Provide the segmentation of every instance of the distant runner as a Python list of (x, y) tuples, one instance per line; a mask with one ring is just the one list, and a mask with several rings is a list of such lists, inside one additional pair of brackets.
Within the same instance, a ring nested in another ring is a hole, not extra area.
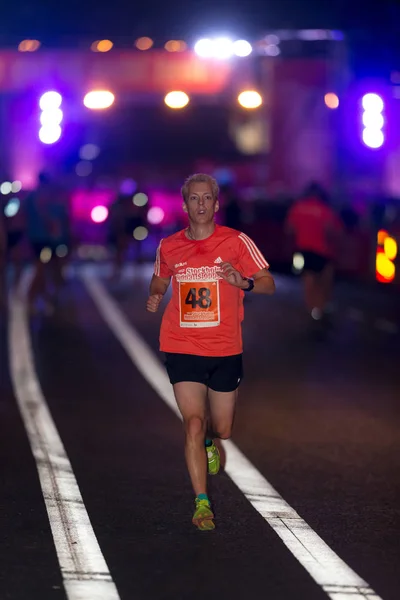
[(243, 297), (245, 292), (273, 294), (275, 290), (274, 280), (268, 270), (269, 265), (252, 240), (240, 231), (215, 224), (215, 214), (219, 209), (218, 197), (219, 189), (216, 180), (206, 174), (197, 174), (188, 178), (182, 188), (183, 210), (188, 214), (189, 227), (162, 240), (158, 248), (147, 306), (147, 311), (156, 312), (172, 278), (172, 296), (163, 316), (160, 335), (160, 350), (165, 352), (167, 370), (184, 423), (185, 433), (185, 456), (195, 495), (195, 510), (192, 521), (202, 531), (214, 529), (214, 517), (207, 493), (207, 472), (217, 474), (220, 467), (220, 456), (214, 438), (226, 439), (231, 436), (239, 384), (243, 376), (241, 324), (244, 316)]
[(313, 183), (307, 189), (303, 197), (292, 205), (288, 213), (286, 224), (286, 232), (291, 238), (295, 251), (301, 254), (304, 259), (303, 276), (305, 299), (306, 306), (313, 319), (320, 321), (326, 314), (327, 307), (331, 299), (333, 283), (335, 261), (338, 254), (338, 246), (343, 227), (339, 217), (329, 205), (326, 193), (318, 184)]

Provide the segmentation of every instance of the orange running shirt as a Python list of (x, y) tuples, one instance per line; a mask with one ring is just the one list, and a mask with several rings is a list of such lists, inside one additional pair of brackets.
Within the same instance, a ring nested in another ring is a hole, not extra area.
[(154, 271), (155, 275), (164, 278), (172, 277), (172, 296), (165, 310), (162, 321), (160, 336), (160, 350), (165, 352), (211, 356), (229, 356), (242, 353), (242, 343), (241, 324), (244, 317), (243, 300), (244, 292), (222, 279), (218, 273), (221, 269), (219, 263), (228, 262), (245, 277), (251, 277), (262, 269), (270, 267), (252, 240), (246, 235), (228, 227), (216, 225), (215, 230), (211, 236), (203, 240), (191, 240), (186, 237), (184, 229), (162, 240), (158, 248)]
[(334, 243), (335, 235), (341, 231), (342, 227), (340, 220), (332, 208), (331, 208), (317, 198), (309, 197), (298, 201), (290, 208), (287, 219), (287, 223), (293, 229), (295, 237), (295, 242), (297, 249), (305, 251), (311, 251), (330, 259), (335, 257), (335, 247)]

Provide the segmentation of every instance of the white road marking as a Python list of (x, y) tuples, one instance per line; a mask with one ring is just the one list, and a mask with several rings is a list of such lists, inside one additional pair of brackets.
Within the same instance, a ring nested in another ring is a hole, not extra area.
[(116, 587), (113, 581), (95, 535), (67, 455), (47, 405), (35, 371), (27, 315), (26, 290), (30, 280), (29, 271), (21, 282), (21, 288), (17, 294), (11, 294), (9, 305), (9, 350), (10, 370), (15, 394), (36, 463), (40, 481), (66, 593), (69, 600), (120, 600)]
[[(231, 441), (225, 441), (224, 445), (227, 457), (226, 472), (252, 505), (273, 529), (296, 558), (332, 600), (381, 600), (365, 581), (356, 574), (311, 528), (281, 496)], [(94, 302), (103, 318), (126, 351), (134, 364), (143, 376), (172, 410), (180, 417), (171, 386), (163, 365), (146, 343), (136, 331), (116, 303), (98, 280), (83, 272), (82, 278)]]

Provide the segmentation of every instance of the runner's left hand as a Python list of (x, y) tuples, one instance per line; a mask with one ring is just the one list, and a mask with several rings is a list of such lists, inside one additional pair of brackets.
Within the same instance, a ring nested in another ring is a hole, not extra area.
[(239, 271), (236, 270), (229, 262), (224, 262), (220, 264), (222, 271), (219, 272), (222, 278), (232, 285), (239, 288), (244, 289), (249, 285), (247, 280), (243, 278)]

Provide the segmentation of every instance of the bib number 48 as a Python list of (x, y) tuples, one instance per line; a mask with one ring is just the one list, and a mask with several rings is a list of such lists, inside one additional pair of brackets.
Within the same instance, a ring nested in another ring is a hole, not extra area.
[(211, 293), (210, 288), (203, 287), (198, 289), (194, 288), (190, 288), (190, 289), (185, 300), (185, 305), (190, 305), (193, 309), (198, 308), (206, 309), (210, 308), (212, 304)]

